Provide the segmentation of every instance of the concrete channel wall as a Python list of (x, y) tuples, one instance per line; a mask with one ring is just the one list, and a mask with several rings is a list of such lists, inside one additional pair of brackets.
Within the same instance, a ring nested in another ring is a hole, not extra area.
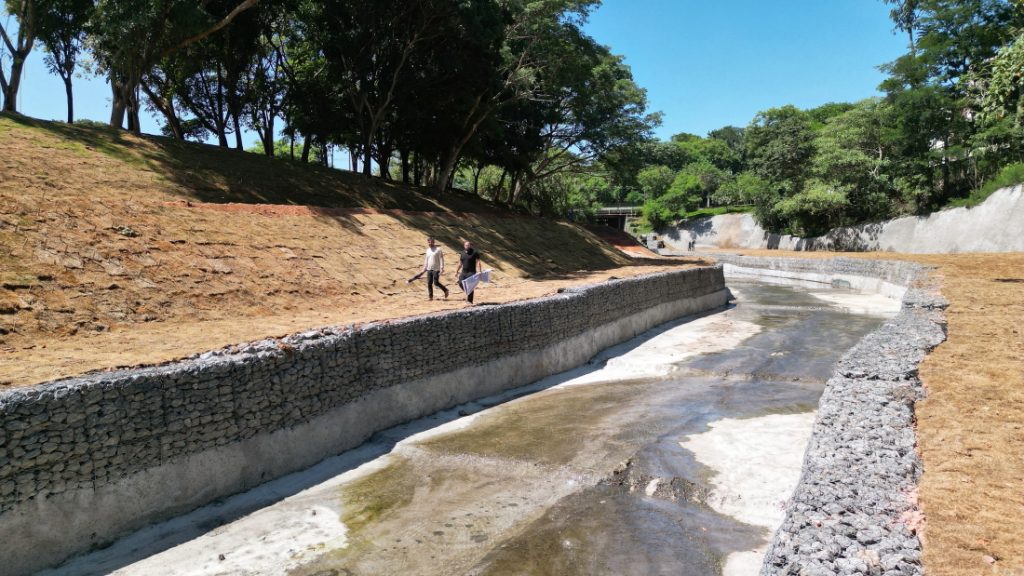
[(886, 221), (833, 229), (823, 236), (806, 238), (768, 232), (760, 226), (750, 214), (732, 214), (692, 219), (662, 230), (648, 239), (648, 244), (664, 243), (666, 249), (675, 253), (687, 252), (691, 241), (695, 243), (697, 249), (709, 247), (730, 248), (762, 248), (807, 251), (886, 251), (906, 253), (944, 253), (1017, 252), (1024, 251), (1024, 184), (997, 190), (983, 203), (972, 208), (955, 208), (943, 210), (926, 216), (907, 216)]
[(915, 450), (914, 403), (925, 395), (916, 370), (926, 354), (945, 339), (945, 326), (942, 310), (947, 306), (925, 268), (912, 263), (838, 258), (830, 260), (715, 255), (725, 266), (727, 276), (798, 280), (886, 293), (903, 301), (900, 313), (863, 339), (841, 359), (822, 396), (798, 486), (787, 505), (785, 520), (773, 538), (761, 572), (762, 576), (856, 574), (894, 576), (922, 575), (921, 544), (913, 523), (919, 512), (912, 496), (923, 468)]
[(211, 352), (163, 366), (102, 373), (0, 394), (0, 574), (26, 574), (104, 544), (126, 533), (310, 465), (362, 443), (376, 431), (579, 366), (596, 353), (666, 321), (724, 306), (728, 297), (721, 266), (658, 273), (571, 289), (550, 297), (341, 329), (330, 328)]

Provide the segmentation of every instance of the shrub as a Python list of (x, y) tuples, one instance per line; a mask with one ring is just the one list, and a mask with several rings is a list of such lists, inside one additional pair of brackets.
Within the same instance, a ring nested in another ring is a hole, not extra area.
[(1024, 163), (1014, 163), (1006, 166), (993, 178), (979, 188), (974, 190), (967, 198), (954, 199), (946, 204), (945, 208), (962, 207), (972, 208), (982, 203), (993, 193), (999, 189), (1024, 183)]

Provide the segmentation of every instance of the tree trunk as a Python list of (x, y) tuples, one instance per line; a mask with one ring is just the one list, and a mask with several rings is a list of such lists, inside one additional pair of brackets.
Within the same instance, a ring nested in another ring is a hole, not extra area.
[(111, 77), (110, 81), (112, 92), (112, 108), (110, 122), (110, 126), (119, 129), (123, 128), (125, 115), (127, 106), (127, 102), (124, 96), (124, 87)]
[(132, 86), (128, 93), (128, 106), (127, 110), (128, 118), (128, 128), (133, 134), (141, 134), (140, 114), (140, 110), (138, 94), (138, 90), (139, 82), (135, 82)]
[(498, 202), (508, 173), (507, 169), (503, 169), (497, 187), (493, 190), (491, 198), (492, 202)]
[(359, 171), (358, 163), (359, 151), (357, 147), (351, 144), (348, 148), (348, 152), (350, 168), (350, 171), (355, 172)]
[(176, 139), (183, 140), (185, 139), (183, 128), (171, 102), (162, 97), (150, 88), (146, 82), (143, 82), (141, 86), (144, 92), (154, 106), (163, 114), (169, 128)]
[(301, 155), (301, 163), (308, 163), (311, 146), (311, 136), (305, 135), (304, 137), (302, 150)]
[(460, 155), (462, 144), (452, 149), (445, 155), (441, 165), (439, 177), (436, 183), (437, 191), (440, 195), (447, 191), (449, 180), (453, 174), (455, 166)]
[(422, 166), (420, 161), (419, 154), (414, 152), (413, 155), (413, 173), (414, 185), (420, 186), (422, 182)]
[(402, 182), (407, 185), (410, 184), (410, 175), (409, 154), (409, 150), (401, 150), (400, 153), (401, 170), (402, 176)]
[(519, 196), (521, 189), (521, 184), (522, 180), (520, 171), (514, 172), (510, 186), (508, 201), (508, 206), (512, 209), (515, 205), (515, 203)]
[(479, 160), (477, 166), (474, 171), (473, 184), (473, 192), (475, 196), (479, 196), (479, 188), (478, 184), (479, 182), (479, 178), (484, 167), (484, 162)]
[(241, 131), (240, 126), (239, 118), (237, 113), (233, 113), (232, 116), (236, 145), (236, 149), (240, 151), (244, 150)]
[(16, 112), (17, 96), (20, 86), (21, 78), (25, 60), (31, 50), (34, 39), (30, 39), (25, 50), (16, 52), (12, 55), (12, 61), (11, 70), (4, 96), (3, 111), (8, 112)]
[[(267, 157), (274, 157), (275, 153), (274, 128), (275, 120), (275, 116), (271, 113), (267, 119), (263, 128), (264, 132), (262, 140), (263, 140), (264, 152)], [(294, 150), (292, 150), (292, 155), (294, 158)]]
[(379, 168), (380, 177), (386, 180), (391, 180), (390, 170), (391, 154), (392, 154), (391, 150), (380, 150), (380, 146), (377, 160)]
[(72, 78), (69, 74), (67, 77), (62, 78), (65, 85), (67, 104), (67, 124), (74, 124), (74, 112), (73, 97)]
[(367, 134), (363, 142), (364, 148), (362, 151), (363, 161), (362, 173), (366, 176), (372, 176), (372, 145), (371, 134)]

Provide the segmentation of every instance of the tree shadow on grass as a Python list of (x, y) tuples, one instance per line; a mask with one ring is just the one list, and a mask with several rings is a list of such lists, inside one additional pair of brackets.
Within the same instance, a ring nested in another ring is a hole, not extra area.
[(384, 211), (409, 228), (434, 237), (454, 256), (461, 250), (463, 240), (471, 240), (482, 253), (484, 264), (500, 268), (499, 262), (511, 262), (528, 278), (546, 279), (569, 278), (579, 271), (599, 271), (625, 266), (664, 265), (666, 261), (646, 261), (628, 257), (600, 238), (576, 225), (515, 214), (474, 195), (454, 190), (438, 198), (422, 193), (424, 189), (359, 174), (207, 145), (148, 135), (139, 136), (121, 130), (94, 125), (75, 125), (37, 120), (14, 114), (0, 116), (24, 127), (49, 133), (60, 141), (62, 147), (96, 151), (142, 170), (151, 171), (168, 184), (160, 188), (186, 202), (193, 201), (215, 204), (238, 203), (252, 205), (252, 212), (261, 213), (260, 205), (303, 207), (301, 213), (334, 223), (352, 233), (366, 235), (358, 216), (362, 211)]
[(423, 211), (467, 210), (472, 211), (488, 211), (490, 205), (484, 200), (464, 194), (446, 195), (444, 199), (437, 199), (422, 193), (422, 189), (383, 179), (325, 167), (210, 145), (187, 142), (165, 137), (135, 134), (94, 124), (76, 125), (38, 120), (15, 114), (2, 114), (6, 118), (23, 127), (46, 132), (58, 138), (68, 147), (80, 146), (85, 150), (94, 150), (120, 161), (153, 172), (168, 184), (166, 191), (185, 200), (214, 203), (271, 204), (333, 208), (397, 209)]

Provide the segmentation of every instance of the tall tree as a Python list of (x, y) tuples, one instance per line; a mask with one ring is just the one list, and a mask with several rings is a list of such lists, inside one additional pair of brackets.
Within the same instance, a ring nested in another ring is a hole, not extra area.
[(94, 6), (93, 0), (37, 0), (37, 24), (40, 38), (47, 50), (45, 61), (50, 71), (59, 76), (64, 83), (67, 103), (67, 123), (74, 123), (73, 77), (77, 64), (79, 54), (83, 48), (87, 23), (93, 14)]
[(160, 60), (210, 36), (228, 25), (240, 14), (257, 4), (258, 0), (203, 1), (187, 0), (98, 0), (92, 24), (92, 47), (102, 68), (106, 71), (111, 85), (113, 100), (110, 124), (116, 127), (122, 127), (127, 116), (129, 131), (140, 131), (139, 116), (140, 110), (139, 91), (142, 80)]
[[(598, 4), (597, 0), (540, 0), (526, 3), (513, 0), (504, 0), (500, 5), (503, 10), (505, 25), (501, 34), (469, 34), (465, 39), (467, 48), (472, 47), (474, 38), (478, 46), (477, 53), (486, 54), (493, 52), (493, 44), (497, 44), (499, 59), (495, 66), (466, 67), (480, 72), (466, 75), (462, 93), (453, 111), (454, 127), (453, 138), (440, 156), (440, 176), (437, 182), (438, 191), (443, 192), (463, 150), (487, 119), (501, 107), (517, 101), (535, 100), (540, 86), (537, 80), (544, 69), (557, 64), (557, 51), (551, 51), (551, 38), (562, 36), (566, 28), (579, 28), (586, 19), (590, 11)], [(494, 29), (488, 26), (480, 29), (489, 31)], [(474, 58), (471, 63), (480, 62)]]
[(429, 44), (443, 41), (444, 23), (452, 18), (453, 3), (445, 0), (393, 0), (375, 3), (371, 10), (364, 2), (356, 0), (331, 0), (322, 3), (322, 10), (309, 25), (318, 33), (316, 37), (330, 67), (331, 81), (359, 124), (364, 174), (370, 175), (374, 147), (382, 127), (393, 113), (396, 101), (400, 94), (413, 89), (413, 66), (418, 56), (429, 49)]
[(920, 209), (936, 208), (949, 198), (964, 195), (986, 175), (979, 172), (978, 156), (987, 153), (993, 143), (979, 136), (988, 130), (975, 94), (977, 88), (986, 84), (987, 68), (999, 49), (1012, 41), (1014, 30), (1024, 25), (1024, 6), (1012, 0), (917, 0), (900, 4), (904, 9), (892, 12), (898, 28), (910, 28), (916, 39), (910, 52), (884, 67), (890, 76), (881, 84), (897, 116), (895, 127), (899, 131), (901, 148), (899, 178), (915, 190)]
[(15, 112), (17, 107), (17, 97), (20, 87), (22, 73), (26, 59), (31, 52), (37, 35), (37, 9), (35, 0), (6, 0), (6, 11), (13, 16), (17, 22), (17, 32), (12, 39), (12, 33), (0, 22), (0, 34), (7, 57), (10, 61), (10, 70), (5, 74), (3, 67), (3, 54), (0, 50), (0, 90), (3, 96), (2, 111)]
[(807, 114), (791, 105), (778, 108), (773, 108), (759, 113), (744, 132), (748, 161), (751, 169), (761, 177), (791, 191), (798, 189), (801, 181), (805, 178), (806, 170), (814, 150), (813, 143), (814, 137)]

